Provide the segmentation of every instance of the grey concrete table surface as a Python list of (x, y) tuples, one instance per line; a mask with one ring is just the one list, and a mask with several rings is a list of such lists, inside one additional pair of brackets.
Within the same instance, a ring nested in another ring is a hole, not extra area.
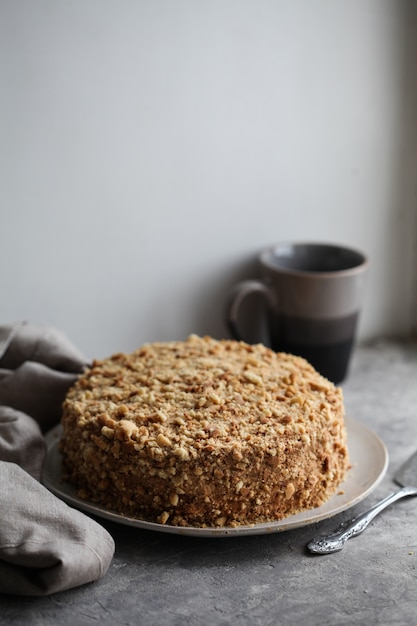
[(44, 598), (0, 596), (0, 624), (40, 626), (56, 625), (87, 626), (101, 624), (166, 626), (201, 625), (236, 626), (378, 624), (399, 626), (417, 623), (417, 498), (405, 499), (395, 504), (374, 520), (364, 533), (350, 540), (343, 551), (327, 556), (311, 556), (305, 546), (313, 536), (334, 530), (341, 522), (360, 512), (394, 489), (392, 476), (401, 462), (417, 448), (417, 343), (380, 340), (356, 349), (347, 381), (343, 386), (347, 414), (368, 426), (383, 439), (389, 451), (390, 461), (387, 475), (374, 492), (354, 508), (331, 519), (293, 530), (269, 535), (220, 538), (186, 537), (153, 532), (102, 521), (115, 539), (116, 551), (110, 569), (101, 581)]

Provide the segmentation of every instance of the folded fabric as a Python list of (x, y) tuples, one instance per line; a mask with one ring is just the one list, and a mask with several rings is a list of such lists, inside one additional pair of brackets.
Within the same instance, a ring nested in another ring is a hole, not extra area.
[(71, 508), (56, 497), (16, 464), (4, 462), (0, 462), (1, 506), (0, 543), (0, 589), (5, 594), (46, 595), (97, 580), (106, 573), (114, 552), (114, 541), (104, 528), (83, 514)]
[(45, 595), (97, 580), (107, 571), (114, 553), (114, 540), (103, 527), (87, 516), (71, 508), (48, 491), (39, 481), (46, 450), (43, 433), (60, 421), (61, 407), (66, 391), (88, 364), (85, 358), (62, 333), (51, 327), (20, 323), (0, 327), (0, 592), (19, 595)]
[(60, 420), (61, 405), (66, 392), (77, 376), (88, 364), (86, 359), (69, 341), (62, 333), (51, 327), (20, 323), (12, 325), (0, 327), (0, 405), (11, 407), (27, 414), (38, 422), (44, 433)]
[(6, 368), (15, 369), (27, 361), (33, 361), (41, 363), (55, 370), (78, 374), (85, 366), (87, 362), (84, 356), (69, 340), (62, 332), (50, 326), (30, 324), (26, 322), (21, 322), (0, 327), (0, 366)]
[(41, 363), (28, 361), (19, 366), (16, 370), (10, 370), (0, 369), (0, 404), (23, 412), (31, 416), (40, 426), (44, 433), (59, 421), (61, 413), (61, 407), (64, 396), (69, 387), (76, 379), (76, 374), (72, 374), (54, 370)]
[[(0, 462), (4, 461), (16, 464), (38, 480), (40, 480), (43, 462), (45, 457), (46, 449), (45, 441), (40, 428), (37, 422), (24, 413), (5, 406), (0, 406)], [(0, 499), (1, 497), (2, 486), (0, 482)]]

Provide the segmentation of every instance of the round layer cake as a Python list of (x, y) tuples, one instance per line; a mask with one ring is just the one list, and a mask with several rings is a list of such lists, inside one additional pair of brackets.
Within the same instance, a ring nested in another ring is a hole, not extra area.
[(320, 505), (333, 495), (344, 478), (348, 464), (342, 391), (322, 376), (302, 358), (275, 352), (263, 346), (191, 335), (186, 341), (147, 344), (131, 354), (119, 354), (93, 363), (68, 392), (63, 408), (63, 434), (61, 445), (66, 479), (77, 487), (79, 496), (121, 514), (163, 524), (200, 527), (244, 525), (276, 520)]

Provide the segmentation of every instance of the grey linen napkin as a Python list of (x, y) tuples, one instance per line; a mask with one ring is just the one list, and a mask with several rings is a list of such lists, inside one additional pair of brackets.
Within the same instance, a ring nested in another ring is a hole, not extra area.
[(114, 553), (114, 541), (107, 531), (92, 519), (70, 507), (51, 493), (39, 482), (46, 451), (43, 433), (60, 421), (62, 401), (68, 388), (87, 365), (86, 359), (61, 332), (48, 326), (20, 323), (0, 327), (0, 593), (23, 595), (47, 595), (97, 580), (106, 573)]

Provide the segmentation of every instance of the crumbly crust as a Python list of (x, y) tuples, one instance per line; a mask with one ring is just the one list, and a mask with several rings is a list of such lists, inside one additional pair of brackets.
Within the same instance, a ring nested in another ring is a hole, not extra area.
[(295, 513), (319, 506), (333, 495), (344, 478), (348, 463), (342, 391), (320, 375), (302, 358), (272, 351), (264, 346), (192, 335), (186, 341), (148, 344), (131, 354), (119, 354), (93, 363), (68, 392), (63, 408), (63, 435), (61, 443), (66, 479), (78, 487), (78, 495), (122, 514), (165, 524), (202, 527), (243, 525), (278, 520)]

